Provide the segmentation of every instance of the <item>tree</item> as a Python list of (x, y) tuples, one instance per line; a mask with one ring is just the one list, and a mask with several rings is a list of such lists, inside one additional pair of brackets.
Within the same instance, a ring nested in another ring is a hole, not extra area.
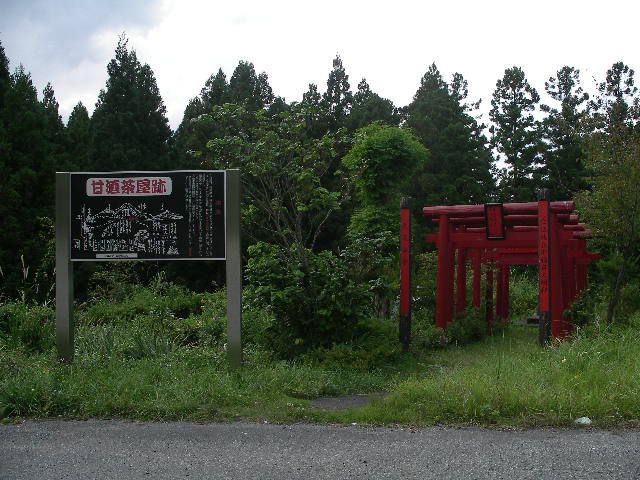
[(242, 207), (243, 231), (249, 239), (247, 277), (252, 297), (272, 310), (278, 319), (271, 330), (276, 338), (275, 350), (287, 356), (306, 348), (325, 345), (350, 339), (367, 305), (367, 292), (348, 277), (344, 261), (329, 250), (319, 251), (319, 237), (348, 198), (348, 187), (332, 168), (336, 157), (336, 148), (340, 141), (337, 134), (328, 133), (319, 138), (312, 138), (307, 134), (306, 112), (298, 104), (279, 115), (276, 122), (265, 109), (253, 113), (243, 105), (227, 104), (212, 110), (211, 119), (220, 134), (207, 143), (211, 160), (205, 166), (215, 168), (242, 167), (245, 202)]
[(252, 111), (268, 108), (274, 100), (273, 92), (268, 82), (268, 77), (266, 73), (256, 74), (254, 66), (251, 62), (240, 61), (233, 74), (229, 82), (228, 91), (228, 102), (238, 104), (246, 103), (247, 108)]
[(428, 153), (424, 146), (407, 130), (378, 123), (374, 123), (359, 130), (356, 134), (353, 146), (342, 161), (355, 188), (356, 200), (356, 210), (351, 216), (347, 232), (347, 246), (342, 254), (348, 261), (354, 276), (358, 281), (369, 285), (373, 294), (374, 310), (379, 316), (389, 316), (392, 293), (391, 284), (391, 270), (395, 268), (399, 243), (398, 204), (401, 195), (407, 192), (414, 174), (422, 169), (428, 157)]
[(606, 74), (606, 80), (598, 85), (598, 96), (591, 103), (590, 107), (594, 112), (593, 116), (594, 128), (604, 132), (607, 136), (608, 141), (606, 148), (610, 156), (615, 159), (622, 156), (629, 151), (629, 143), (632, 139), (634, 130), (640, 117), (640, 97), (638, 93), (638, 89), (635, 85), (635, 71), (621, 61), (613, 64)]
[(294, 244), (302, 248), (315, 249), (318, 237), (329, 219), (340, 207), (346, 198), (346, 190), (328, 188), (333, 184), (334, 172), (331, 168), (338, 140), (335, 135), (328, 134), (319, 139), (309, 138), (306, 134), (306, 125), (303, 113), (297, 108), (281, 114), (279, 122), (273, 122), (265, 111), (251, 112), (242, 106), (227, 104), (212, 111), (212, 122), (216, 124), (221, 135), (208, 141), (207, 147), (211, 154), (211, 160), (206, 166), (218, 168), (242, 168), (246, 195), (249, 199), (244, 212), (248, 235), (255, 241), (261, 240), (276, 243), (288, 250)]
[(205, 111), (209, 109), (212, 106), (217, 105), (219, 106), (223, 104), (228, 95), (229, 86), (226, 80), (226, 76), (220, 67), (216, 75), (212, 74), (206, 82), (200, 93), (200, 98)]
[(596, 129), (587, 140), (587, 165), (593, 174), (590, 179), (591, 189), (578, 196), (579, 204), (593, 228), (596, 242), (612, 257), (618, 259), (617, 273), (613, 276), (607, 311), (607, 322), (612, 323), (621, 290), (626, 282), (629, 270), (637, 266), (640, 259), (640, 181), (640, 138), (638, 134), (638, 120), (640, 116), (640, 96), (635, 84), (634, 71), (621, 62), (617, 62), (607, 71), (606, 80), (599, 85), (599, 95), (591, 105), (595, 109), (593, 117)]
[(305, 120), (307, 134), (312, 138), (320, 138), (329, 131), (329, 119), (328, 114), (323, 104), (322, 96), (319, 92), (316, 84), (309, 84), (307, 92), (304, 93), (302, 100), (297, 107), (302, 114)]
[(0, 263), (2, 271), (4, 293), (13, 296), (19, 289), (23, 290), (33, 281), (37, 286), (40, 279), (34, 279), (33, 272), (38, 270), (48, 244), (40, 238), (44, 219), (53, 215), (53, 200), (56, 145), (52, 143), (43, 104), (38, 101), (37, 94), (29, 73), (20, 65), (10, 77), (10, 82), (4, 93), (4, 107), (0, 112), (0, 123), (4, 129), (3, 153), (0, 157)]
[(8, 120), (4, 110), (5, 101), (5, 97), (11, 85), (11, 80), (9, 70), (9, 61), (0, 41), (0, 158), (7, 157), (9, 147), (4, 122)]
[(330, 122), (329, 126), (331, 130), (335, 130), (343, 126), (346, 119), (351, 109), (353, 101), (353, 97), (347, 75), (339, 55), (332, 62), (333, 67), (329, 75), (327, 82), (327, 89), (323, 97), (323, 105), (327, 113)]
[(80, 101), (74, 107), (69, 117), (65, 133), (66, 137), (66, 150), (69, 156), (69, 166), (64, 170), (69, 170), (78, 169), (82, 171), (86, 171), (90, 169), (89, 153), (91, 137), (91, 129), (89, 113), (86, 107)]
[(11, 79), (10, 81), (9, 61), (6, 55), (3, 47), (0, 41), (0, 112), (4, 106), (4, 98), (7, 91), (10, 87)]
[(585, 127), (585, 122), (587, 113), (586, 106), (589, 96), (580, 85), (580, 71), (570, 66), (565, 66), (545, 83), (545, 89), (549, 96), (559, 104), (557, 109), (543, 104), (540, 109), (548, 114), (543, 123), (543, 130), (546, 143), (546, 149), (544, 155), (544, 179), (551, 191), (553, 196), (559, 198), (572, 198), (574, 194), (587, 187), (583, 162), (582, 133)]
[(521, 67), (514, 66), (505, 70), (503, 78), (497, 81), (491, 104), (490, 117), (493, 123), (490, 129), (492, 135), (491, 144), (507, 167), (501, 171), (500, 187), (504, 200), (523, 201), (535, 199), (535, 190), (538, 185), (537, 179), (541, 146), (540, 128), (533, 115), (539, 100), (538, 92), (528, 83)]
[(127, 37), (121, 36), (116, 47), (115, 56), (107, 66), (108, 78), (105, 89), (100, 91), (91, 124), (92, 136), (90, 153), (92, 168), (103, 171), (132, 169), (151, 170), (169, 167), (169, 142), (171, 133), (166, 116), (166, 108), (161, 98), (153, 72), (149, 65), (140, 63), (134, 50), (129, 50)]
[(399, 123), (399, 114), (391, 101), (381, 97), (370, 89), (366, 79), (362, 79), (358, 86), (358, 90), (354, 97), (352, 108), (346, 122), (348, 128), (353, 131), (377, 121), (382, 122), (388, 125), (397, 126)]
[(421, 79), (420, 86), (406, 112), (407, 118), (406, 122), (430, 153), (423, 171), (415, 176), (413, 195), (419, 204), (426, 205), (461, 203), (480, 203), (486, 201), (493, 188), (493, 180), (491, 174), (492, 157), (487, 147), (487, 141), (482, 132), (484, 125), (479, 124), (472, 114), (478, 107), (478, 103), (466, 104), (467, 84), (461, 74), (455, 74), (450, 85), (445, 81), (434, 63)]

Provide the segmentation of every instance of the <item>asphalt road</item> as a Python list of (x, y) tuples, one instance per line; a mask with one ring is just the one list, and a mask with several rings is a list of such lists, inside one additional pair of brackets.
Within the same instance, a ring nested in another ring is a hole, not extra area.
[(340, 479), (363, 478), (386, 479), (582, 479), (640, 479), (640, 431), (555, 430), (547, 429), (505, 431), (470, 428), (431, 428), (419, 429), (344, 427), (305, 425), (280, 426), (263, 424), (233, 423), (229, 424), (149, 423), (92, 420), (83, 422), (61, 421), (29, 422), (17, 425), (0, 425), (0, 478), (37, 480), (54, 479), (274, 479)]

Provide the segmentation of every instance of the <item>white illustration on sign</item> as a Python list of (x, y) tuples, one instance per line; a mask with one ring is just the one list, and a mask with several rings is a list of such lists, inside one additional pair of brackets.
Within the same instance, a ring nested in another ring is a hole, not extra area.
[(162, 206), (159, 213), (154, 215), (147, 212), (147, 206), (144, 202), (135, 207), (129, 203), (125, 203), (114, 210), (110, 205), (98, 213), (94, 213), (83, 204), (80, 214), (74, 218), (80, 222), (80, 238), (72, 239), (72, 247), (75, 251), (95, 253), (100, 252), (133, 252), (165, 256), (179, 255), (177, 244), (177, 222), (183, 219), (182, 215), (170, 211)]

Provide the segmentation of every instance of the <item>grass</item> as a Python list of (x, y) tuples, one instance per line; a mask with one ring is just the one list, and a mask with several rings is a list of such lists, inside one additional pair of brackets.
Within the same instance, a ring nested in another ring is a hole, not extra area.
[[(577, 417), (588, 416), (600, 427), (637, 425), (640, 419), (640, 325), (606, 329), (591, 327), (567, 341), (544, 348), (537, 346), (535, 329), (513, 325), (502, 332), (465, 346), (436, 347), (439, 334), (429, 324), (430, 314), (414, 316), (414, 347), (408, 355), (399, 352), (394, 321), (372, 320), (377, 326), (368, 337), (358, 339), (355, 345), (337, 345), (327, 350), (315, 350), (295, 361), (276, 360), (259, 341), (270, 320), (266, 313), (249, 309), (245, 312), (245, 365), (239, 373), (228, 369), (224, 347), (224, 295), (220, 294), (194, 294), (173, 286), (161, 285), (154, 289), (130, 287), (121, 300), (95, 302), (79, 309), (75, 361), (71, 366), (58, 364), (53, 346), (52, 309), (15, 303), (0, 305), (0, 419), (61, 417), (65, 418), (112, 417), (147, 420), (233, 421), (237, 419), (297, 422), (430, 425), (435, 424), (467, 424), (525, 426), (543, 425), (570, 426)], [(310, 408), (310, 400), (320, 396), (383, 392), (388, 395), (366, 407), (342, 411), (323, 411)], [(522, 294), (522, 312), (532, 307)], [(524, 280), (513, 288), (528, 291)]]
[(441, 423), (488, 424), (523, 426), (553, 425), (568, 426), (578, 417), (589, 416), (597, 426), (606, 427), (638, 424), (640, 417), (640, 334), (636, 331), (626, 330), (579, 336), (573, 340), (543, 349), (535, 345), (535, 330), (524, 327), (512, 327), (503, 336), (491, 338), (471, 346), (447, 349), (424, 357), (424, 362), (417, 371), (396, 384), (387, 399), (356, 411), (321, 413), (321, 420), (326, 421), (386, 424), (395, 423), (424, 425)]
[[(160, 351), (142, 358), (109, 358), (99, 361), (82, 356), (71, 366), (58, 365), (53, 351), (37, 354), (0, 344), (0, 415), (17, 417), (117, 417), (148, 420), (168, 420), (185, 419), (200, 421), (244, 419), (264, 419), (274, 422), (295, 422), (300, 421), (375, 424), (402, 424), (425, 425), (444, 423), (490, 425), (571, 425), (575, 418), (588, 415), (598, 427), (631, 425), (640, 419), (640, 335), (636, 330), (601, 332), (543, 349), (535, 345), (535, 330), (514, 326), (501, 335), (464, 347), (451, 347), (401, 356), (394, 363), (370, 372), (342, 369), (331, 369), (292, 362), (273, 361), (256, 351), (248, 351), (245, 368), (239, 373), (228, 370), (223, 350), (214, 348), (187, 348)], [(389, 392), (387, 397), (364, 408), (328, 412), (309, 409), (308, 399), (319, 396), (374, 392)]]

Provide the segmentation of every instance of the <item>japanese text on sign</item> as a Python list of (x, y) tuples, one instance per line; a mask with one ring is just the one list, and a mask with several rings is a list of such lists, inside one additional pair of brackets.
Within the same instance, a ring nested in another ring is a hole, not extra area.
[(538, 238), (539, 260), (539, 308), (540, 312), (549, 312), (550, 308), (549, 293), (549, 229), (548, 206), (546, 201), (540, 201), (538, 212)]
[(144, 196), (171, 195), (172, 191), (172, 179), (169, 177), (122, 177), (118, 178), (108, 177), (88, 178), (86, 181), (86, 193), (88, 197), (105, 196)]
[(502, 204), (485, 204), (486, 225), (487, 237), (489, 239), (505, 239), (504, 230), (503, 208)]

